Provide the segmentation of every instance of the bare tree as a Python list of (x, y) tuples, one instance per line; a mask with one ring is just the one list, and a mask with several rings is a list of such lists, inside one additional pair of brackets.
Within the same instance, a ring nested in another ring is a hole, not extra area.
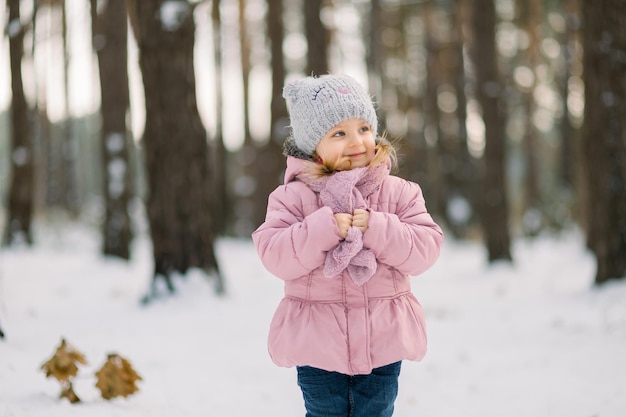
[(580, 24), (580, 8), (578, 0), (565, 0), (566, 14), (566, 26), (562, 38), (564, 61), (564, 67), (560, 78), (559, 87), (561, 91), (562, 105), (564, 110), (560, 122), (560, 134), (561, 150), (559, 175), (561, 190), (570, 193), (574, 193), (575, 174), (574, 149), (574, 144), (577, 143), (578, 134), (572, 125), (569, 115), (567, 101), (569, 96), (568, 91), (568, 83), (572, 73), (571, 69), (573, 62), (576, 57), (573, 51), (574, 45), (573, 41), (577, 38)]
[(536, 72), (540, 62), (540, 53), (539, 46), (540, 40), (541, 6), (539, 0), (521, 1), (517, 0), (517, 5), (521, 27), (525, 27), (529, 40), (529, 44), (525, 54), (525, 60), (533, 75), (532, 83), (523, 91), (525, 116), (528, 121), (525, 125), (525, 129), (523, 141), (525, 165), (524, 182), (524, 202), (523, 212), (524, 220), (523, 224), (525, 233), (530, 236), (536, 236), (541, 230), (544, 219), (542, 201), (539, 186), (539, 175), (540, 167), (539, 160), (541, 153), (538, 130), (533, 122), (533, 115), (537, 107), (534, 92), (538, 85)]
[(239, 17), (238, 21), (239, 27), (240, 54), (241, 64), (242, 85), (244, 118), (243, 122), (244, 128), (244, 145), (251, 145), (250, 120), (250, 108), (249, 104), (250, 90), (249, 81), (251, 69), (251, 55), (248, 24), (245, 16), (246, 0), (238, 0), (239, 8)]
[(452, 60), (453, 64), (452, 75), (457, 104), (455, 114), (457, 127), (457, 136), (453, 148), (455, 167), (452, 174), (452, 181), (455, 187), (448, 196), (448, 206), (450, 210), (449, 216), (457, 237), (462, 238), (467, 237), (468, 227), (478, 220), (478, 206), (477, 189), (478, 173), (476, 161), (469, 152), (468, 145), (468, 136), (466, 124), (467, 120), (467, 99), (465, 90), (467, 83), (467, 78), (465, 68), (464, 45), (466, 41), (464, 33), (467, 23), (467, 11), (469, 4), (466, 0), (455, 0), (451, 6), (452, 22), (453, 31), (451, 48), (453, 56)]
[(31, 226), (33, 214), (34, 184), (34, 149), (32, 137), (32, 128), (29, 119), (29, 111), (24, 92), (21, 68), (24, 51), (24, 42), (25, 28), (20, 22), (20, 0), (7, 0), (7, 5), (9, 12), (9, 24), (8, 28), (9, 40), (12, 100), (11, 105), (11, 176), (9, 188), (6, 225), (3, 238), (3, 245), (9, 246), (24, 241), (29, 244), (33, 243)]
[(70, 58), (70, 40), (68, 36), (67, 0), (62, 0), (58, 2), (61, 9), (61, 21), (63, 45), (63, 75), (64, 79), (63, 84), (65, 100), (64, 101), (64, 110), (65, 118), (63, 122), (62, 155), (62, 162), (63, 176), (62, 180), (63, 188), (63, 204), (68, 213), (75, 218), (79, 215), (80, 208), (78, 190), (76, 164), (77, 152), (77, 145), (72, 118), (70, 114), (69, 72)]
[(215, 197), (212, 201), (213, 208), (214, 230), (216, 234), (224, 234), (226, 231), (226, 225), (230, 221), (231, 203), (231, 198), (227, 188), (227, 174), (226, 170), (227, 162), (227, 153), (223, 138), (223, 108), (222, 85), (222, 24), (220, 8), (221, 0), (213, 0), (211, 8), (212, 29), (213, 41), (213, 52), (215, 80), (214, 81), (214, 94), (216, 106), (215, 135), (212, 142), (211, 163), (211, 168)]
[(99, 5), (96, 0), (91, 0), (91, 8), (93, 39), (93, 47), (97, 51), (100, 75), (101, 107), (102, 124), (101, 129), (101, 138), (103, 159), (105, 214), (102, 228), (103, 236), (103, 254), (129, 259), (132, 230), (129, 212), (129, 201), (132, 196), (129, 153), (130, 139), (128, 132), (127, 119), (129, 108), (129, 94), (127, 64), (127, 17), (125, 0), (110, 0)]
[(424, 129), (430, 146), (426, 149), (431, 155), (429, 159), (429, 186), (426, 192), (429, 199), (429, 209), (434, 215), (446, 217), (446, 202), (447, 174), (452, 171), (444, 168), (441, 163), (444, 152), (444, 140), (441, 127), (442, 123), (438, 105), (438, 89), (444, 82), (442, 60), (445, 39), (440, 39), (442, 30), (434, 30), (442, 22), (438, 22), (439, 16), (435, 12), (434, 1), (429, 1), (424, 4), (425, 47), (427, 52), (426, 65), (426, 81), (423, 105), (424, 109)]
[(512, 260), (510, 252), (510, 237), (509, 233), (505, 162), (505, 117), (501, 97), (503, 90), (498, 71), (495, 37), (496, 14), (494, 0), (474, 0), (472, 13), (473, 43), (473, 61), (476, 74), (476, 96), (482, 108), (482, 115), (485, 125), (485, 142), (484, 163), (482, 175), (482, 204), (481, 217), (489, 262), (501, 260)]
[(234, 212), (235, 218), (234, 231), (237, 236), (249, 236), (255, 228), (252, 219), (259, 210), (255, 203), (254, 195), (258, 184), (258, 178), (255, 174), (257, 155), (257, 146), (253, 143), (250, 128), (250, 95), (249, 80), (251, 69), (250, 29), (245, 16), (246, 0), (239, 0), (238, 17), (242, 85), (243, 119), (244, 137), (243, 146), (237, 151), (235, 160), (237, 167), (237, 173), (234, 180)]
[(152, 239), (154, 260), (154, 291), (159, 280), (164, 280), (170, 291), (175, 291), (170, 277), (173, 272), (185, 273), (191, 268), (199, 268), (216, 277), (216, 290), (221, 293), (224, 289), (215, 253), (213, 232), (211, 224), (211, 204), (212, 182), (210, 177), (207, 135), (199, 115), (197, 105), (193, 53), (195, 38), (194, 6), (186, 1), (149, 1), (137, 0), (130, 2), (131, 14), (135, 16), (140, 68), (143, 78), (146, 108), (146, 121), (143, 139), (145, 149), (149, 191), (147, 209)]
[[(368, 72), (368, 82), (369, 92), (375, 97), (381, 97), (382, 93), (381, 88), (382, 64), (383, 47), (382, 36), (382, 12), (381, 0), (371, 0), (370, 7), (365, 44), (367, 48), (367, 54), (365, 59)], [(383, 118), (380, 113), (379, 118)]]
[(323, 75), (329, 72), (328, 57), (328, 47), (330, 40), (329, 32), (321, 20), (321, 13), (323, 4), (323, 0), (304, 0), (305, 24), (305, 33), (307, 41), (307, 75)]
[(586, 182), (587, 244), (595, 256), (597, 265), (595, 284), (601, 284), (612, 279), (624, 279), (626, 275), (626, 79), (624, 75), (626, 71), (626, 6), (622, 0), (599, 0), (591, 2), (582, 2), (583, 29), (585, 102), (583, 135), (584, 175)]
[(282, 146), (289, 132), (287, 127), (289, 123), (288, 113), (285, 101), (282, 96), (282, 90), (286, 75), (285, 60), (283, 54), (283, 44), (285, 28), (283, 22), (283, 13), (284, 9), (283, 0), (267, 0), (268, 10), (266, 18), (266, 26), (270, 47), (272, 84), (271, 88), (270, 121), (270, 139), (259, 151), (259, 162), (256, 166), (258, 185), (255, 195), (257, 209), (253, 221), (256, 227), (263, 221), (267, 204), (267, 197), (282, 180), (282, 174), (285, 166), (282, 154)]

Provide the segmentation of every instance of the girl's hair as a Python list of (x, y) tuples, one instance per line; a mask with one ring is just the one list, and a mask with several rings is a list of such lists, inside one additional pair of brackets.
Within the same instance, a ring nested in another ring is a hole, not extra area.
[[(308, 163), (309, 167), (305, 175), (309, 178), (314, 179), (320, 178), (339, 170), (345, 170), (345, 165), (351, 163), (348, 158), (339, 158), (341, 159), (324, 161), (321, 163), (312, 161)], [(388, 141), (385, 132), (379, 139), (375, 149), (375, 156), (368, 166), (375, 166), (388, 160), (391, 162), (392, 169), (397, 168), (397, 153), (394, 143)], [(313, 158), (317, 159), (318, 155), (314, 152)]]

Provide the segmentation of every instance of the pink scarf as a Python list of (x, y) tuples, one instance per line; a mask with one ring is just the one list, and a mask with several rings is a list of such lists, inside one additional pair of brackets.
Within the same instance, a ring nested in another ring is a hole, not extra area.
[[(342, 171), (338, 171), (309, 184), (312, 189), (319, 193), (322, 203), (332, 209), (333, 213), (353, 213), (355, 209), (367, 209), (366, 200), (380, 185), (389, 174), (389, 164), (382, 163), (372, 167), (365, 167)], [(361, 286), (367, 282), (376, 271), (377, 265), (374, 253), (370, 250), (363, 247), (363, 235), (360, 229), (353, 226), (348, 230), (347, 237), (327, 253), (323, 273), (325, 277), (330, 278), (337, 276), (347, 269), (353, 281), (357, 286)]]

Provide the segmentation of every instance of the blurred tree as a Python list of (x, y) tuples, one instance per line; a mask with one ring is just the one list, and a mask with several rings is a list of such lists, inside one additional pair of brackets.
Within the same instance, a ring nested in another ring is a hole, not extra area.
[(483, 158), (483, 169), (481, 178), (482, 196), (481, 218), (489, 262), (504, 260), (511, 261), (508, 206), (507, 199), (505, 161), (505, 117), (501, 97), (503, 89), (498, 72), (495, 34), (496, 20), (494, 0), (474, 0), (472, 14), (473, 43), (472, 48), (473, 62), (476, 75), (476, 97), (482, 108), (482, 115), (485, 126), (485, 150)]
[(541, 3), (537, 0), (517, 0), (516, 4), (519, 17), (519, 26), (523, 28), (528, 36), (528, 48), (526, 48), (523, 65), (532, 73), (531, 79), (523, 90), (523, 97), (525, 117), (528, 121), (524, 126), (524, 135), (523, 140), (525, 165), (524, 180), (524, 206), (522, 210), (524, 231), (529, 236), (536, 236), (541, 231), (544, 221), (543, 209), (539, 186), (539, 179), (540, 165), (538, 160), (542, 154), (539, 141), (539, 133), (533, 120), (537, 107), (535, 97), (535, 92), (538, 86), (537, 73), (541, 58), (539, 46), (541, 33)]
[(222, 22), (220, 8), (221, 0), (212, 0), (211, 11), (214, 69), (214, 97), (216, 110), (215, 131), (215, 136), (212, 142), (211, 163), (211, 168), (215, 197), (211, 201), (213, 208), (214, 230), (216, 234), (224, 234), (226, 231), (226, 226), (230, 219), (230, 213), (232, 208), (231, 198), (227, 188), (227, 177), (226, 166), (227, 152), (223, 138), (223, 108), (222, 85), (223, 81), (222, 74)]
[(477, 161), (469, 152), (468, 144), (467, 119), (467, 100), (466, 91), (467, 78), (465, 68), (464, 46), (466, 42), (467, 22), (467, 10), (470, 4), (465, 0), (454, 0), (450, 6), (452, 32), (451, 41), (452, 83), (456, 100), (456, 107), (454, 112), (456, 129), (456, 136), (452, 143), (452, 157), (455, 169), (452, 170), (452, 191), (448, 194), (447, 209), (447, 216), (450, 221), (450, 228), (457, 238), (468, 238), (469, 227), (475, 224), (478, 219), (479, 200), (477, 191), (478, 179), (478, 172)]
[(330, 41), (330, 36), (329, 32), (322, 22), (321, 15), (323, 4), (323, 0), (304, 0), (304, 5), (305, 33), (307, 41), (307, 67), (306, 74), (319, 76), (329, 73), (328, 54), (328, 48)]
[[(37, 115), (37, 120), (34, 138), (41, 143), (42, 153), (35, 172), (36, 178), (35, 182), (41, 181), (45, 186), (43, 191), (46, 209), (54, 209), (63, 207), (64, 182), (63, 149), (62, 139), (53, 134), (53, 126), (48, 113), (48, 81), (46, 76), (39, 76), (36, 80), (35, 106)], [(55, 4), (51, 2), (47, 4), (34, 1), (31, 54), (36, 63), (39, 52), (37, 39), (51, 39), (54, 25), (52, 17)], [(46, 48), (43, 46), (41, 55), (45, 55)], [(40, 14), (49, 18), (37, 18)], [(34, 72), (41, 71), (38, 67)]]
[(250, 129), (250, 107), (249, 103), (250, 93), (250, 89), (249, 80), (252, 67), (251, 64), (251, 55), (248, 24), (246, 17), (246, 0), (238, 0), (239, 10), (238, 16), (240, 49), (242, 85), (243, 100), (243, 108), (244, 146), (251, 146), (252, 139)]
[[(381, 27), (375, 31), (381, 36), (379, 41), (382, 47), (371, 46), (372, 50), (378, 50), (380, 63), (386, 70), (381, 73), (383, 91), (388, 91), (389, 78), (388, 73), (393, 66), (388, 64), (389, 46), (389, 41), (398, 37), (406, 42), (399, 47), (406, 50), (405, 56), (396, 59), (396, 63), (400, 62), (405, 63), (406, 78), (400, 88), (407, 90), (409, 102), (403, 110), (406, 115), (406, 138), (402, 143), (400, 165), (400, 175), (419, 184), (429, 205), (429, 210), (435, 209), (436, 204), (430, 205), (433, 185), (433, 179), (430, 174), (432, 164), (430, 162), (432, 152), (426, 141), (427, 131), (427, 90), (427, 66), (431, 60), (427, 43), (428, 36), (426, 26), (431, 25), (425, 21), (433, 15), (429, 13), (423, 13), (424, 9), (408, 8), (404, 12), (386, 7), (381, 7), (379, 2), (380, 11), (376, 12), (378, 16), (371, 19), (372, 23), (379, 21)], [(393, 22), (398, 19), (398, 15), (402, 16), (403, 30), (390, 40), (389, 21)], [(379, 111), (379, 115), (384, 119), (389, 109), (382, 107)], [(388, 97), (386, 92), (382, 98)], [(382, 38), (383, 30), (386, 35)]]
[[(383, 45), (381, 32), (383, 28), (382, 21), (382, 13), (381, 0), (371, 0), (369, 16), (367, 18), (367, 35), (364, 41), (367, 51), (365, 61), (368, 73), (368, 87), (370, 94), (374, 97), (379, 99), (382, 95), (381, 82)], [(378, 108), (377, 112), (380, 119), (384, 121), (384, 115), (381, 113), (382, 109)]]
[(426, 81), (423, 104), (425, 138), (427, 146), (426, 150), (429, 155), (428, 162), (428, 186), (425, 191), (426, 198), (429, 202), (429, 210), (434, 215), (445, 220), (446, 224), (450, 223), (446, 215), (446, 198), (448, 182), (448, 175), (452, 170), (443, 165), (444, 161), (450, 164), (449, 158), (447, 158), (442, 130), (442, 122), (438, 104), (439, 88), (445, 81), (444, 69), (442, 64), (447, 33), (440, 8), (435, 8), (435, 1), (427, 1), (424, 6), (424, 13), (425, 45), (427, 54), (426, 63)]
[(272, 79), (270, 113), (270, 137), (268, 142), (259, 150), (258, 161), (256, 165), (258, 185), (255, 195), (257, 208), (253, 221), (255, 229), (264, 220), (267, 197), (283, 180), (282, 176), (285, 166), (284, 158), (282, 154), (282, 146), (289, 132), (289, 120), (286, 103), (282, 96), (282, 91), (286, 75), (285, 59), (283, 53), (284, 29), (283, 18), (284, 9), (283, 0), (267, 0), (268, 8), (266, 18), (266, 28), (269, 41), (271, 74)]
[(147, 209), (153, 247), (154, 263), (153, 296), (160, 280), (164, 280), (169, 290), (174, 291), (170, 275), (176, 271), (184, 274), (190, 268), (197, 267), (216, 277), (216, 291), (221, 292), (225, 290), (215, 253), (211, 216), (212, 183), (210, 178), (207, 135), (198, 113), (193, 58), (195, 36), (194, 7), (199, 3), (183, 1), (133, 0), (129, 2), (131, 18), (135, 23), (136, 38), (139, 50), (139, 63), (143, 79), (146, 109), (146, 116), (143, 144), (145, 148), (149, 190)]
[(8, 198), (6, 224), (2, 243), (5, 247), (22, 242), (32, 244), (33, 240), (31, 226), (33, 214), (34, 184), (34, 149), (31, 123), (29, 119), (29, 110), (25, 96), (21, 69), (24, 50), (24, 37), (26, 28), (20, 21), (20, 0), (7, 0), (7, 6), (9, 13), (9, 21), (8, 28), (12, 95), (11, 106), (11, 148), (10, 169), (11, 175)]
[[(46, 77), (38, 77), (35, 83), (36, 93), (34, 99), (34, 107), (33, 140), (35, 149), (39, 146), (40, 151), (35, 153), (35, 159), (34, 163), (36, 168), (34, 172), (35, 191), (34, 202), (36, 211), (37, 201), (41, 199), (45, 204), (45, 208), (60, 206), (60, 191), (58, 179), (62, 177), (61, 170), (61, 147), (58, 141), (53, 140), (52, 133), (52, 124), (48, 115), (46, 91), (48, 90), (46, 81)], [(51, 38), (49, 25), (38, 25), (40, 11), (42, 7), (42, 3), (34, 1), (32, 18), (30, 55), (35, 63), (38, 56), (37, 39), (47, 39)], [(34, 68), (33, 72), (37, 72), (38, 68)]]
[(601, 284), (612, 279), (626, 279), (626, 76), (626, 4), (619, 0), (599, 0), (591, 2), (582, 2), (583, 29), (585, 102), (583, 136), (584, 174), (587, 190), (587, 244), (595, 256), (597, 265), (595, 284)]
[(74, 218), (78, 217), (80, 210), (76, 166), (77, 168), (78, 146), (74, 131), (73, 120), (70, 113), (70, 93), (69, 80), (71, 55), (70, 48), (70, 40), (68, 37), (68, 31), (67, 0), (57, 0), (59, 6), (61, 10), (61, 22), (63, 46), (63, 76), (64, 112), (65, 117), (62, 123), (62, 162), (63, 176), (61, 180), (62, 185), (63, 197), (62, 203), (67, 212)]
[(238, 17), (240, 50), (243, 115), (243, 132), (244, 136), (243, 145), (236, 153), (237, 172), (234, 176), (234, 215), (235, 219), (234, 230), (236, 236), (249, 236), (255, 228), (252, 219), (260, 209), (256, 204), (255, 193), (257, 191), (259, 178), (255, 175), (257, 156), (257, 146), (253, 142), (250, 127), (250, 95), (249, 80), (252, 67), (251, 63), (250, 32), (245, 14), (246, 0), (239, 0)]
[(127, 66), (127, 17), (125, 0), (112, 0), (98, 4), (97, 0), (91, 0), (92, 34), (93, 49), (97, 52), (100, 76), (101, 110), (102, 123), (100, 130), (103, 160), (105, 215), (102, 228), (103, 236), (103, 254), (129, 260), (132, 235), (131, 220), (129, 214), (129, 201), (131, 196), (129, 149), (131, 145), (127, 122), (129, 107), (129, 92)]
[(560, 79), (559, 86), (561, 93), (563, 112), (560, 122), (561, 156), (559, 174), (561, 190), (570, 194), (574, 192), (575, 173), (574, 154), (574, 144), (577, 143), (577, 134), (576, 130), (572, 125), (568, 108), (569, 86), (569, 81), (572, 74), (571, 68), (575, 59), (575, 41), (577, 41), (580, 22), (580, 6), (578, 0), (565, 0), (565, 27), (562, 36), (562, 43), (564, 64)]

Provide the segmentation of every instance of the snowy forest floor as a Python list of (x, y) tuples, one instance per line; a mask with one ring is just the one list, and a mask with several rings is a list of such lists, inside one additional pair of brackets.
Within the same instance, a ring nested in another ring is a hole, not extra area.
[[(152, 267), (150, 243), (144, 238), (137, 239), (131, 263), (100, 258), (98, 237), (94, 232), (69, 227), (41, 232), (36, 247), (0, 251), (0, 323), (7, 337), (0, 341), (0, 417), (183, 417), (304, 416), (301, 395), (295, 380), (295, 370), (274, 367), (267, 354), (266, 338), (269, 321), (282, 293), (282, 283), (264, 270), (249, 240), (221, 239), (216, 246), (226, 282), (227, 295), (220, 297), (214, 294), (212, 283), (197, 271), (176, 279), (177, 293), (144, 306), (139, 301), (148, 289)], [(578, 232), (529, 241), (517, 240), (513, 244), (514, 264), (487, 267), (481, 244), (447, 241), (437, 266), (413, 281), (414, 292), (426, 310), (430, 351), (421, 363), (404, 362), (395, 417), (626, 417), (626, 282), (614, 282), (597, 289), (592, 286), (594, 262)], [(103, 400), (95, 386), (95, 374), (111, 351), (126, 357), (142, 377), (137, 393), (125, 399)], [(88, 364), (81, 367), (73, 387), (83, 402), (73, 405), (59, 398), (60, 386), (56, 380), (46, 378), (40, 367), (54, 352), (62, 337), (86, 356)]]

